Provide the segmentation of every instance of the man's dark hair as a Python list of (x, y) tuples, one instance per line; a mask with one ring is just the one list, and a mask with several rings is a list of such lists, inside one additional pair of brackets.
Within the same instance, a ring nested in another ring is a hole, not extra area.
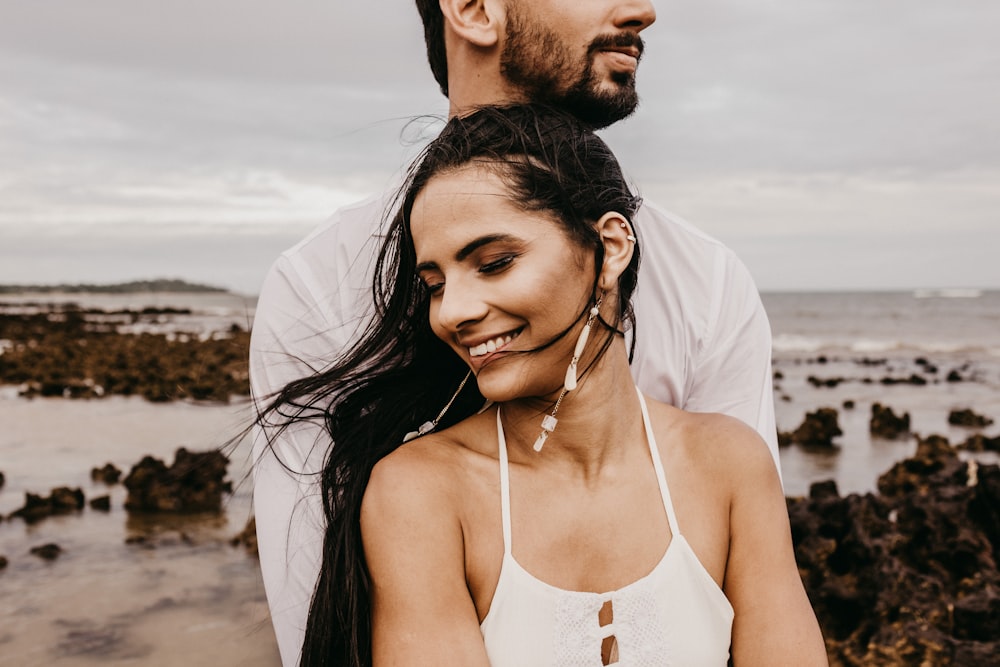
[(422, 19), (428, 60), (433, 75), (444, 95), (448, 97), (448, 80), (447, 61), (444, 32), (444, 19), (439, 0), (416, 0), (417, 9)]

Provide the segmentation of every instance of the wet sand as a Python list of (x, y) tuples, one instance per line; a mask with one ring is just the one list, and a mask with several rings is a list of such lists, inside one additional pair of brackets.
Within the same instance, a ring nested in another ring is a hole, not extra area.
[[(222, 513), (182, 516), (133, 516), (123, 510), (125, 491), (120, 484), (110, 487), (90, 480), (90, 468), (111, 462), (126, 472), (147, 453), (170, 462), (178, 445), (198, 451), (214, 448), (236, 433), (246, 415), (244, 408), (181, 403), (153, 404), (137, 398), (110, 398), (101, 400), (21, 399), (0, 398), (0, 449), (6, 482), (0, 493), (0, 514), (6, 515), (23, 504), (25, 491), (44, 494), (57, 485), (80, 487), (88, 498), (110, 493), (113, 507), (107, 514), (87, 507), (80, 513), (48, 518), (30, 526), (17, 518), (0, 522), (0, 553), (10, 562), (0, 573), (0, 662), (21, 667), (48, 665), (145, 665), (191, 667), (227, 665), (272, 666), (279, 663), (256, 558), (229, 541), (243, 529), (251, 510), (249, 481), (239, 484), (247, 469), (245, 448), (232, 456), (228, 476), (237, 484)], [(60, 544), (64, 552), (51, 562), (30, 554), (30, 548), (48, 543)]]
[[(0, 555), (9, 561), (0, 571), (0, 663), (22, 666), (45, 665), (273, 665), (279, 664), (256, 559), (230, 540), (242, 530), (252, 510), (246, 445), (232, 456), (228, 476), (236, 485), (222, 512), (181, 517), (128, 514), (123, 508), (125, 489), (91, 481), (90, 469), (111, 462), (125, 473), (147, 453), (170, 463), (178, 446), (199, 452), (217, 447), (237, 434), (248, 418), (247, 406), (178, 401), (155, 403), (136, 397), (22, 399), (18, 387), (0, 386), (0, 469), (6, 480), (0, 491), (0, 515), (8, 515), (23, 504), (25, 491), (45, 495), (58, 486), (80, 487), (88, 499), (109, 493), (112, 509), (105, 513), (90, 508), (30, 525), (19, 519), (0, 520)], [(775, 356), (775, 404), (778, 429), (793, 431), (808, 412), (827, 407), (835, 409), (842, 433), (827, 447), (791, 445), (780, 450), (786, 495), (805, 496), (814, 482), (833, 479), (841, 495), (875, 492), (877, 479), (896, 462), (915, 454), (918, 435), (940, 434), (957, 445), (974, 433), (1000, 434), (1000, 357), (994, 347), (979, 345), (960, 350), (941, 348), (862, 353), (837, 346), (806, 351), (779, 350)], [(910, 415), (912, 436), (889, 440), (872, 436), (868, 427), (873, 403)], [(969, 409), (998, 421), (983, 430), (948, 425), (950, 410)], [(168, 335), (191, 326), (157, 314), (144, 333)], [(64, 551), (50, 562), (29, 553), (32, 547), (56, 542)], [(990, 465), (1000, 459), (999, 453), (962, 454)], [(204, 331), (218, 330), (218, 321), (209, 318)]]

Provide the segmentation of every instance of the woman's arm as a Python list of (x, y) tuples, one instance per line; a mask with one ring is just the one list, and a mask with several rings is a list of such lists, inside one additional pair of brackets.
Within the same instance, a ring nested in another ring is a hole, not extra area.
[(489, 665), (475, 607), (466, 584), (463, 533), (453, 493), (455, 479), (436, 462), (420, 455), (421, 443), (413, 443), (416, 447), (404, 447), (380, 462), (373, 471), (362, 503), (361, 524), (364, 549), (372, 583), (373, 666), (485, 667)]
[(735, 610), (732, 647), (733, 666), (804, 667), (829, 665), (824, 643), (817, 621), (802, 584), (795, 561), (786, 504), (777, 473), (766, 446), (755, 433), (742, 429), (742, 437), (755, 442), (728, 443), (729, 462), (727, 468), (733, 491), (730, 513), (730, 545), (724, 585), (725, 592)]

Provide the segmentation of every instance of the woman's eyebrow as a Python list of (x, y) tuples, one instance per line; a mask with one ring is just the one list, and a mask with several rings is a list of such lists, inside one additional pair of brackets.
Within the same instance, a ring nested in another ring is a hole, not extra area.
[[(459, 262), (463, 261), (477, 249), (495, 242), (512, 242), (521, 240), (517, 237), (509, 234), (500, 233), (481, 236), (468, 243), (456, 252), (455, 256), (455, 260)], [(437, 262), (421, 262), (415, 268), (415, 272), (418, 273), (429, 270), (434, 270), (439, 268)]]

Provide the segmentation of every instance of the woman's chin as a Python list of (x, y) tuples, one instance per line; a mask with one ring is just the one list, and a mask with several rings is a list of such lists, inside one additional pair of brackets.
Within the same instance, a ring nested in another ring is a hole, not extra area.
[(561, 388), (541, 387), (527, 384), (522, 381), (512, 381), (507, 379), (484, 377), (480, 376), (478, 384), (479, 391), (484, 398), (495, 403), (504, 403), (519, 400), (536, 400), (543, 403), (550, 403), (555, 401)]

